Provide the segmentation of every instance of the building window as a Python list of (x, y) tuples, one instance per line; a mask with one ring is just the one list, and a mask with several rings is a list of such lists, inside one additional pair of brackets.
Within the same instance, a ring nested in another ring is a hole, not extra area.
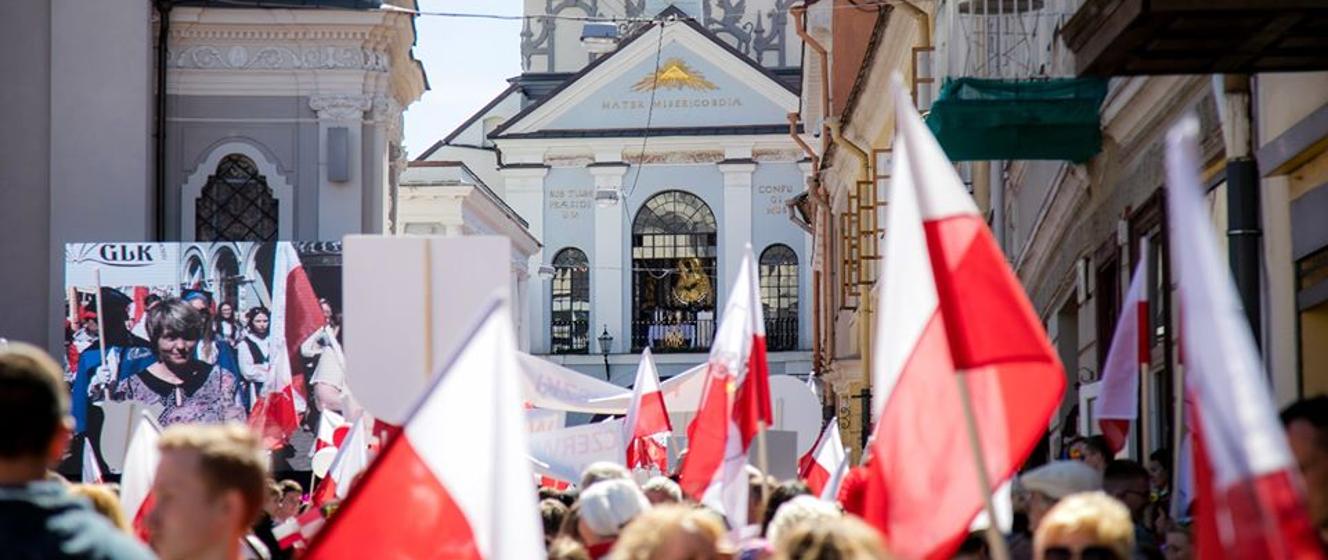
[(633, 351), (648, 347), (657, 352), (703, 351), (709, 348), (714, 332), (715, 285), (717, 228), (713, 212), (699, 197), (682, 191), (665, 191), (649, 199), (637, 213), (632, 230), (632, 268), (633, 288), (632, 341)]
[(199, 241), (276, 241), (278, 229), (278, 203), (264, 176), (260, 175), (254, 161), (240, 154), (229, 154), (219, 162), (215, 173), (209, 177), (196, 203), (196, 228), (195, 239)]
[(761, 254), (759, 261), (759, 285), (765, 323), (767, 345), (769, 350), (793, 350), (797, 348), (798, 332), (798, 262), (796, 253), (787, 245), (775, 244), (766, 248)]
[(552, 286), (551, 351), (556, 354), (584, 354), (589, 352), (589, 279), (588, 260), (584, 252), (575, 248), (565, 248), (555, 255), (552, 265), (555, 270)]

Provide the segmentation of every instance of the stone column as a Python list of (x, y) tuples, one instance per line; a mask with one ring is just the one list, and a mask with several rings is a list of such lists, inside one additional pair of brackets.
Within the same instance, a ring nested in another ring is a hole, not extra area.
[[(366, 95), (334, 94), (310, 96), (310, 107), (316, 112), (319, 126), (318, 240), (338, 240), (346, 234), (362, 233), (364, 193), (362, 159), (362, 139), (364, 112), (372, 109), (373, 99)], [(342, 127), (348, 129), (348, 180), (344, 182), (332, 182), (328, 176), (329, 154), (329, 128)]]
[[(543, 218), (545, 209), (544, 194), (544, 181), (549, 169), (543, 165), (523, 165), (503, 168), (499, 171), (503, 177), (507, 203), (529, 224), (529, 233), (539, 241), (543, 242)], [(548, 301), (550, 282), (538, 277), (538, 281), (527, 286), (525, 301), (513, 305), (525, 305), (529, 326), (525, 329), (528, 335), (527, 346), (532, 353), (547, 353), (550, 347)], [(546, 263), (545, 253), (542, 249), (532, 254), (529, 265), (537, 268)]]
[[(744, 249), (752, 240), (752, 176), (757, 164), (749, 158), (742, 159), (727, 159), (717, 164), (724, 177), (723, 199), (724, 203), (722, 216), (719, 222), (721, 250), (719, 284), (715, 287), (717, 291), (717, 309), (721, 311), (726, 304), (725, 299), (736, 278), (737, 270), (743, 257)], [(754, 253), (760, 249), (753, 248)]]
[[(587, 168), (594, 178), (596, 193), (596, 207), (594, 213), (594, 251), (591, 257), (591, 288), (592, 292), (590, 336), (592, 340), (599, 336), (605, 328), (615, 338), (611, 352), (622, 352), (631, 349), (631, 332), (624, 303), (624, 286), (629, 280), (623, 264), (625, 215), (621, 198), (623, 179), (629, 167), (621, 162), (594, 163)], [(601, 191), (610, 190), (616, 195), (611, 204), (603, 204), (599, 198)], [(591, 351), (600, 350), (593, 341)]]

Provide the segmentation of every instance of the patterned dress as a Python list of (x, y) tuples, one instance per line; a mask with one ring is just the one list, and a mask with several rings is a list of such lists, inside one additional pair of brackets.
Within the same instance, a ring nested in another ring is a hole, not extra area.
[(172, 424), (190, 422), (217, 423), (229, 421), (246, 422), (247, 415), (243, 407), (235, 401), (236, 376), (219, 365), (211, 365), (196, 360), (189, 363), (184, 374), (175, 372), (184, 382), (176, 385), (156, 377), (145, 369), (120, 382), (111, 396), (113, 400), (127, 400), (163, 406), (158, 422), (164, 427)]

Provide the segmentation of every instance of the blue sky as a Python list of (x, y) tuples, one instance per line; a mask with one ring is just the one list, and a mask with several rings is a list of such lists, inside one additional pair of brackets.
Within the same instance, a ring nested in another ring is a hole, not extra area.
[[(519, 35), (522, 22), (515, 20), (493, 20), (422, 15), (417, 18), (417, 43), (414, 49), (415, 57), (422, 61), (432, 89), (405, 111), (405, 141), (409, 158), (413, 159), (476, 111), (507, 86), (505, 79), (520, 74)], [(520, 16), (522, 12), (522, 0), (419, 0), (420, 10)]]

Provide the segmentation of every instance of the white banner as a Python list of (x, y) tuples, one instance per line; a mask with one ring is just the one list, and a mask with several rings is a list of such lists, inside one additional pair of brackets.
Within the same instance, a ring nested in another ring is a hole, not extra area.
[(527, 433), (530, 434), (546, 432), (560, 429), (565, 426), (566, 412), (556, 410), (530, 409), (525, 411)]
[[(625, 415), (633, 394), (630, 390), (595, 378), (525, 353), (517, 355), (523, 372), (523, 397), (535, 407), (584, 413)], [(706, 364), (701, 364), (660, 383), (669, 412), (694, 412), (699, 405), (701, 391), (703, 387)]]
[(101, 270), (101, 285), (111, 287), (134, 286), (169, 287), (177, 289), (181, 282), (180, 257), (183, 245), (176, 243), (70, 243), (65, 245), (65, 288), (76, 287), (84, 291), (92, 291), (96, 285), (93, 275), (93, 270)]
[(604, 460), (622, 465), (625, 461), (625, 445), (622, 434), (624, 421), (620, 419), (584, 425), (550, 431), (529, 434), (529, 452), (536, 472), (575, 483), (579, 481), (582, 471), (592, 463)]

